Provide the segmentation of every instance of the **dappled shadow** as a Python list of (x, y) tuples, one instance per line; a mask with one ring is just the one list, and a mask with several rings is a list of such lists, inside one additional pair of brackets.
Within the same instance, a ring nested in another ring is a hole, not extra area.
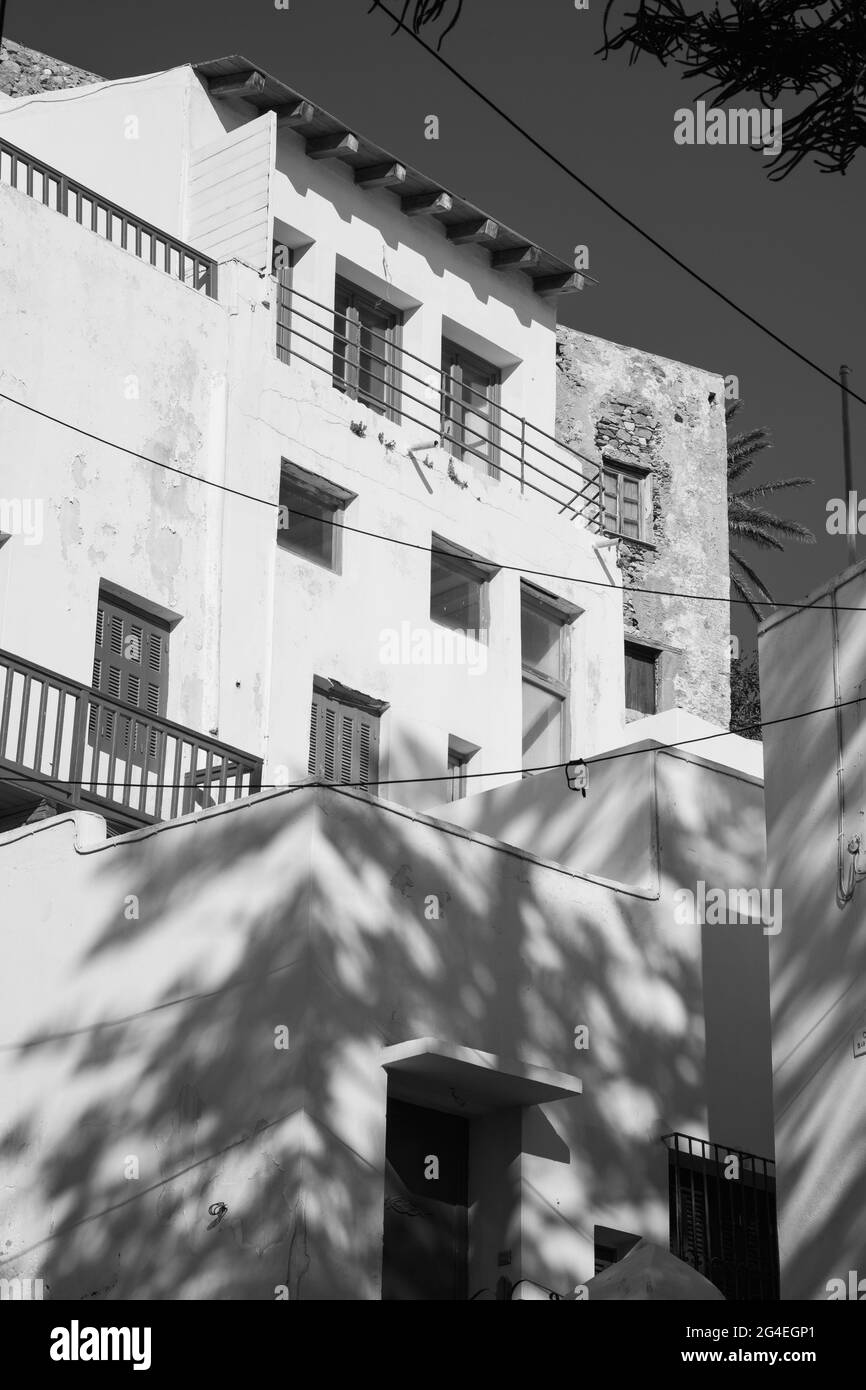
[[(380, 1291), (387, 1077), (381, 1066), (382, 1047), (425, 1035), (582, 1077), (584, 1094), (525, 1112), (519, 1178), (521, 1213), (513, 1274), (566, 1291), (593, 1273), (593, 1229), (596, 1223), (668, 1242), (667, 1132), (706, 1133), (707, 1106), (701, 929), (674, 922), (671, 891), (700, 870), (709, 881), (755, 846), (754, 809), (676, 784), (668, 797), (667, 838), (687, 820), (688, 852), (663, 846), (659, 895), (636, 896), (584, 879), (362, 793), (309, 788), (261, 797), (83, 853), (73, 853), (68, 820), (0, 850), (22, 858), (28, 897), (14, 951), (41, 957), (39, 988), (25, 976), (8, 1015), (14, 1044), (5, 1054), (3, 1160), (19, 1193), (0, 1241), (3, 1274), (41, 1274), (53, 1299), (273, 1299), (282, 1285), (290, 1298), (377, 1298)], [(546, 810), (542, 803), (522, 821), (523, 844), (541, 833)], [(493, 1288), (499, 1276), (494, 1253), (477, 1284)], [(714, 1027), (734, 1033), (744, 1020), (719, 1018)], [(589, 1048), (575, 1049), (577, 1026), (588, 1027)]]

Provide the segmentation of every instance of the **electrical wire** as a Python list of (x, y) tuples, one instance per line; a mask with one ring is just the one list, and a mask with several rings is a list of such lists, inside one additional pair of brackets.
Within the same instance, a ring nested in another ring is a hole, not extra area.
[[(757, 721), (712, 733), (648, 747), (628, 748), (609, 754), (591, 755), (584, 760), (575, 758), (553, 764), (513, 769), (495, 769), (484, 772), (462, 774), (466, 780), (507, 776), (516, 777), (543, 772), (568, 769), (575, 762), (585, 761), (587, 767), (628, 757), (661, 753), (739, 734), (746, 731), (778, 725), (864, 703), (866, 696), (767, 720)], [(308, 789), (356, 789), (368, 791), (372, 788), (445, 782), (449, 781), (448, 772), (432, 776), (354, 781), (326, 781), (310, 778), (294, 783), (262, 783), (257, 790), (294, 791)], [(89, 788), (117, 786), (117, 779), (84, 778), (74, 779), (47, 778), (33, 770), (27, 775), (0, 775), (0, 784), (32, 783), (38, 775), (39, 785), (47, 788), (85, 787)], [(133, 786), (133, 791), (190, 790), (195, 783), (147, 782)], [(146, 719), (138, 718), (135, 710), (130, 709), (127, 717), (146, 724)], [(120, 803), (118, 809), (125, 809)]]
[[(279, 503), (196, 474), (113, 441), (1, 391), (0, 398), (40, 417), (126, 455), (173, 474), (244, 500), (279, 511)], [(660, 589), (630, 584), (626, 585), (525, 567), (504, 562), (473, 557), (473, 563), (491, 570), (516, 572), (529, 576), (629, 593), (635, 593), (705, 602), (750, 606), (747, 599)], [(316, 520), (333, 528), (429, 554), (453, 555), (452, 551), (398, 538), (301, 511), (291, 506), (292, 513), (307, 519)], [(804, 609), (832, 611), (831, 605), (783, 600), (766, 600), (754, 599), (755, 606), (796, 610)], [(866, 607), (855, 605), (837, 605), (837, 611), (866, 612)]]
[(566, 175), (680, 269), (767, 336), (846, 394), (866, 406), (866, 399), (841, 382), (818, 363), (796, 348), (733, 300), (671, 251), (661, 242), (618, 208), (567, 165), (446, 59), (409, 28), (380, 1), (374, 7), (380, 9), (394, 21), (397, 28), (401, 29), (447, 70), (464, 86)]

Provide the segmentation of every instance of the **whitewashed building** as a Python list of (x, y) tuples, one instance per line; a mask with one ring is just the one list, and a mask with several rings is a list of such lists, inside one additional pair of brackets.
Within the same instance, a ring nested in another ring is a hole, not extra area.
[[(0, 1076), (11, 1237), (0, 1264), (61, 1298), (458, 1298), (569, 1290), (649, 1236), (727, 1287), (766, 1297), (774, 1282), (766, 937), (756, 921), (718, 928), (676, 916), (677, 893), (706, 884), (760, 886), (763, 870), (759, 753), (730, 735), (681, 756), (664, 745), (723, 730), (673, 707), (689, 691), (689, 641), (701, 681), (724, 674), (728, 636), (717, 619), (690, 637), (688, 611), (676, 602), (625, 618), (616, 537), (653, 551), (668, 412), (705, 450), (709, 555), (724, 553), (722, 377), (673, 364), (676, 401), (653, 395), (647, 437), (624, 463), (608, 455), (631, 407), (621, 406), (599, 445), (592, 412), (611, 413), (602, 382), (576, 401), (557, 440), (556, 298), (580, 282), (570, 266), (410, 168), (241, 57), (0, 103), (0, 892), (4, 894), (2, 1014), (9, 1028)], [(588, 797), (567, 789), (562, 763), (588, 760)], [(732, 1148), (743, 1162), (742, 1186), (726, 1189), (719, 1175)], [(685, 511), (660, 571), (675, 579)], [(665, 376), (644, 354), (622, 381)], [(618, 350), (609, 344), (586, 361), (603, 377)], [(681, 431), (670, 453), (686, 457), (691, 437)]]

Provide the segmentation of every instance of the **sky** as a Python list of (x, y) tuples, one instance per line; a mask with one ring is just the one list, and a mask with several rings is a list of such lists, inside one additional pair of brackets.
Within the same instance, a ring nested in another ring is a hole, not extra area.
[[(778, 601), (797, 601), (847, 564), (846, 537), (827, 533), (828, 502), (843, 495), (840, 390), (703, 288), (535, 149), (414, 40), (366, 0), (292, 0), (280, 11), (271, 0), (92, 0), (73, 6), (66, 0), (8, 0), (5, 36), (110, 79), (240, 53), (355, 129), (569, 262), (577, 245), (589, 247), (589, 271), (600, 283), (559, 300), (563, 324), (738, 379), (743, 405), (736, 421), (741, 428), (766, 427), (774, 439), (751, 475), (756, 482), (789, 475), (813, 478), (814, 486), (770, 500), (816, 533), (815, 546), (792, 544), (783, 556), (745, 550)], [(836, 376), (841, 362), (851, 367), (850, 387), (866, 398), (864, 195), (865, 154), (859, 154), (845, 176), (821, 173), (807, 162), (781, 183), (767, 180), (768, 158), (744, 146), (677, 145), (675, 112), (701, 94), (699, 85), (646, 56), (630, 67), (624, 53), (601, 59), (603, 0), (590, 0), (586, 11), (565, 0), (464, 0), (459, 22), (443, 41), (442, 56), (605, 199), (784, 340)], [(866, 498), (866, 406), (850, 402), (855, 486)], [(745, 650), (754, 644), (755, 624), (744, 609), (735, 609), (731, 623)], [(425, 139), (425, 117), (439, 116), (439, 140)], [(866, 558), (866, 536), (859, 538), (859, 558)]]

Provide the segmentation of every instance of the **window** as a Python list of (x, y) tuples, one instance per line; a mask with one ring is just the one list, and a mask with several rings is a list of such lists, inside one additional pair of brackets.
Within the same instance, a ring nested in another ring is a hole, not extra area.
[(339, 574), (342, 560), (342, 528), (339, 522), (341, 513), (357, 495), (350, 491), (284, 461), (281, 472), (277, 534), (277, 544)]
[[(728, 1300), (773, 1301), (779, 1300), (779, 1270), (775, 1170), (774, 1161), (682, 1134), (664, 1136), (668, 1148), (671, 1252), (716, 1285)], [(730, 1160), (733, 1154), (738, 1157), (738, 1180), (730, 1180)]]
[(480, 636), (488, 627), (488, 613), (487, 590), (490, 570), (475, 559), (434, 535), (432, 542), (434, 552), (431, 558), (431, 596), (430, 615), (432, 620), (454, 630)]
[(658, 651), (638, 644), (625, 642), (625, 704), (627, 710), (647, 715), (655, 714), (657, 710), (656, 689), (656, 675)]
[(570, 653), (569, 632), (573, 615), (558, 600), (523, 583), (521, 595), (521, 637), (523, 684), (523, 767), (543, 766), (560, 762), (568, 753), (567, 731)]
[(643, 472), (605, 461), (603, 465), (603, 488), (604, 531), (614, 532), (627, 538), (644, 539), (645, 534), (644, 515), (644, 488), (647, 475)]
[(640, 1240), (639, 1236), (603, 1226), (594, 1226), (594, 1274), (598, 1275), (605, 1269), (620, 1261)]
[(380, 300), (338, 277), (336, 283), (333, 375), (334, 386), (395, 422), (399, 417), (396, 361), (398, 348), (399, 315)]
[[(114, 597), (101, 594), (98, 602), (92, 682), (92, 690), (142, 712), (144, 717), (165, 717), (167, 698), (169, 630), (166, 623)], [(109, 704), (91, 703), (88, 721), (89, 736), (114, 740), (115, 718), (120, 719), (116, 749), (128, 748), (132, 721)], [(151, 730), (148, 751), (151, 756), (156, 754), (157, 732)]]
[(273, 273), (277, 280), (276, 295), (276, 317), (277, 321), (276, 338), (276, 354), (279, 360), (288, 363), (290, 359), (291, 293), (295, 254), (293, 249), (281, 243), (275, 242), (273, 248)]
[(496, 466), (499, 390), (501, 377), (499, 370), (449, 341), (443, 340), (442, 367), (443, 379), (442, 396), (443, 408), (442, 431), (455, 457), (462, 459), (467, 456), (471, 462), (492, 476), (499, 477), (499, 471)]
[(462, 799), (467, 795), (468, 789), (467, 773), (469, 765), (477, 750), (457, 738), (450, 738), (448, 749), (448, 767), (449, 783), (447, 801), (454, 802)]
[(387, 707), (387, 703), (373, 699), (336, 682), (317, 678), (314, 683), (311, 712), (308, 764), (308, 775), (327, 782), (362, 783), (371, 782), (375, 785), (378, 775), (379, 731), (381, 715)]

